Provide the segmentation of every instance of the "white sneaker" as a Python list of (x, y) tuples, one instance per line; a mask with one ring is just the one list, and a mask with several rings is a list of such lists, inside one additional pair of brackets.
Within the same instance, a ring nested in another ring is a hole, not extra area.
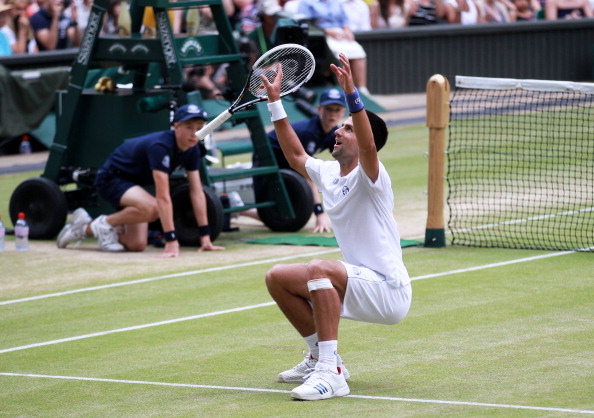
[(70, 219), (70, 222), (65, 225), (60, 232), (57, 239), (57, 244), (58, 248), (66, 248), (72, 241), (77, 241), (75, 246), (79, 244), (82, 240), (86, 238), (86, 231), (87, 225), (93, 220), (84, 208), (78, 208), (73, 213)]
[[(277, 382), (282, 383), (304, 383), (306, 378), (314, 369), (318, 361), (317, 359), (312, 358), (308, 352), (304, 352), (304, 360), (293, 368), (280, 373), (277, 377)], [(341, 369), (345, 379), (349, 379), (350, 375), (339, 354), (337, 354), (337, 364)]]
[(317, 359), (312, 358), (308, 352), (304, 352), (305, 357), (303, 361), (289, 370), (279, 373), (277, 377), (277, 382), (282, 383), (302, 383), (305, 381), (304, 377), (308, 375), (312, 372), (314, 368), (317, 363)]
[(234, 191), (228, 193), (228, 196), (231, 209), (232, 208), (240, 206), (244, 206), (244, 203), (241, 197), (238, 192)]
[(349, 394), (350, 390), (340, 367), (337, 368), (338, 372), (332, 370), (321, 363), (319, 362), (303, 384), (295, 388), (291, 393), (292, 397), (299, 400), (321, 400), (333, 397), (345, 396)]
[[(230, 207), (232, 208), (236, 207), (243, 206), (245, 205), (241, 197), (238, 192), (234, 191), (228, 193), (229, 203)], [(238, 212), (231, 212), (230, 215), (232, 219), (236, 219), (240, 217), (240, 213)]]
[(102, 251), (113, 252), (120, 252), (125, 250), (124, 246), (120, 242), (119, 244), (118, 235), (116, 229), (107, 223), (106, 219), (106, 215), (101, 215), (91, 223), (91, 229), (94, 235), (98, 240), (99, 247)]

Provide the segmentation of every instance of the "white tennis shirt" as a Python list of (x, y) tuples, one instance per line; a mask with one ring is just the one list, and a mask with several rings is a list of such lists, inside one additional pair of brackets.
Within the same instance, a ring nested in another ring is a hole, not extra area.
[(306, 169), (310, 177), (322, 193), (324, 207), (332, 223), (332, 227), (343, 256), (344, 261), (353, 265), (366, 267), (376, 272), (397, 287), (409, 284), (410, 280), (407, 270), (403, 263), (399, 232), (393, 215), (394, 199), (390, 177), (381, 161), (378, 180), (374, 184), (359, 165), (346, 176), (341, 177), (339, 163), (335, 161), (325, 161), (311, 157), (306, 161)]

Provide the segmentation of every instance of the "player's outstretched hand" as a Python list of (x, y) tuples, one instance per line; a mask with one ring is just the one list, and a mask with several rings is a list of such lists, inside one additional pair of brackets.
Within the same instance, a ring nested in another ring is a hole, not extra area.
[(216, 251), (225, 250), (225, 248), (221, 246), (217, 246), (213, 245), (208, 235), (204, 235), (206, 236), (201, 237), (201, 246), (198, 250), (198, 252), (211, 251)]
[(165, 243), (165, 247), (163, 253), (161, 253), (159, 257), (162, 258), (174, 258), (179, 256), (179, 243), (176, 241), (170, 241), (172, 242), (167, 242)]
[(282, 64), (278, 63), (276, 71), (274, 76), (269, 79), (263, 74), (260, 75), (260, 78), (265, 86), (267, 91), (268, 101), (272, 103), (280, 100), (280, 94), (281, 86), (283, 75), (282, 68)]
[(334, 64), (329, 65), (335, 74), (337, 78), (339, 83), (347, 95), (355, 92), (355, 87), (353, 79), (350, 65), (349, 61), (343, 53), (339, 53), (339, 59), (342, 63), (342, 67), (339, 67)]
[(316, 216), (316, 224), (312, 231), (314, 233), (322, 233), (331, 232), (331, 228), (327, 218), (325, 214), (323, 213), (321, 214)]

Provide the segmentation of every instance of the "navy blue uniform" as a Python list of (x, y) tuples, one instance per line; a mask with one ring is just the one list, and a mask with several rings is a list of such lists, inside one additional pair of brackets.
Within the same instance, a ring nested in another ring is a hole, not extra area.
[[(299, 139), (308, 155), (312, 156), (327, 149), (332, 152), (335, 142), (335, 132), (338, 127), (333, 127), (327, 134), (323, 131), (319, 115), (307, 119), (295, 122), (291, 124)], [(268, 133), (268, 138), (270, 142), (272, 150), (275, 156), (279, 169), (292, 169), (281, 149), (277, 136), (276, 131), (273, 130)], [(254, 190), (257, 197), (262, 190), (262, 177), (256, 176), (253, 179)], [(253, 153), (253, 167), (261, 166), (257, 154)]]
[(124, 192), (135, 185), (145, 186), (154, 184), (152, 170), (158, 170), (170, 174), (178, 169), (183, 168), (188, 171), (198, 170), (200, 166), (200, 151), (197, 145), (183, 152), (177, 148), (174, 131), (162, 131), (135, 138), (125, 142), (112, 153), (98, 173), (95, 185), (99, 194), (111, 203), (115, 208), (119, 208), (119, 202)]
[[(324, 133), (321, 124), (320, 117), (317, 115), (308, 119), (295, 122), (291, 124), (307, 154), (311, 156), (327, 149), (328, 151), (332, 152), (335, 142), (335, 136), (334, 134), (337, 127), (333, 127), (328, 133)], [(281, 149), (275, 129), (267, 134), (268, 135), (271, 145), (274, 150), (279, 150)]]
[[(323, 131), (320, 120), (320, 116), (316, 115), (308, 119), (295, 122), (291, 124), (299, 139), (308, 155), (312, 156), (327, 149), (332, 152), (335, 142), (335, 131), (339, 127), (333, 127), (327, 134)], [(268, 133), (268, 138), (276, 158), (277, 162), (279, 168), (291, 168), (282, 151), (275, 131), (273, 130)], [(256, 166), (260, 165), (256, 154), (253, 155), (253, 165)]]
[[(58, 39), (56, 49), (67, 49), (69, 40), (68, 39), (67, 32), (68, 28), (77, 25), (70, 18), (64, 15), (60, 15), (58, 23)], [(30, 23), (32, 28), (35, 33), (43, 29), (50, 29), (52, 21), (52, 17), (46, 9), (42, 7), (38, 12), (31, 16)], [(36, 36), (36, 41), (39, 51), (43, 51), (47, 49), (38, 41)]]

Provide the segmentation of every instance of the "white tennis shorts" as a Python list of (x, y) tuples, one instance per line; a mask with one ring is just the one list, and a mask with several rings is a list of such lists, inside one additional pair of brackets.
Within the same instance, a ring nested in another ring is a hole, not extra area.
[(341, 261), (347, 270), (348, 282), (341, 313), (342, 318), (365, 322), (389, 325), (396, 324), (404, 319), (410, 308), (412, 297), (412, 288), (410, 284), (399, 286), (392, 282), (388, 282), (384, 278), (368, 268), (356, 266)]

